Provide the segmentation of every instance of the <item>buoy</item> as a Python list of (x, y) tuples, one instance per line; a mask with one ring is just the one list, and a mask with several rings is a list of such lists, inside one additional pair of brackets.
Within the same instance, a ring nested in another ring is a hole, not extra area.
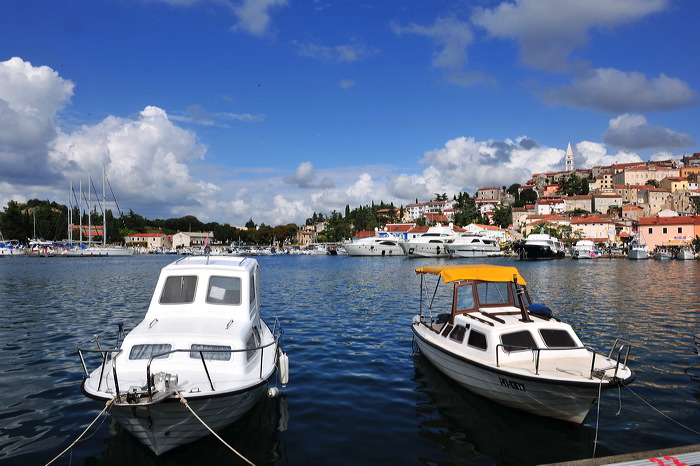
[(280, 350), (278, 361), (279, 375), (279, 381), (283, 387), (287, 385), (289, 378), (289, 362), (288, 357), (285, 353)]

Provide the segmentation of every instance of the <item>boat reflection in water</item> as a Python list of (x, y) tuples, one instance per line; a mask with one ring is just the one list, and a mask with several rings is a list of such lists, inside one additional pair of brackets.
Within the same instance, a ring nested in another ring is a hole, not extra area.
[[(262, 397), (254, 407), (239, 420), (217, 433), (221, 438), (241, 455), (254, 464), (271, 464), (276, 463), (285, 456), (284, 446), (280, 439), (280, 433), (286, 430), (289, 418), (286, 397), (282, 395), (277, 397)], [(213, 436), (208, 436), (195, 442), (157, 456), (113, 420), (109, 430), (116, 434), (107, 441), (107, 446), (100, 458), (86, 459), (86, 464), (96, 463), (106, 465), (152, 465), (175, 464), (187, 465), (199, 464), (216, 465), (245, 464), (244, 460), (240, 459), (221, 442)]]
[(595, 430), (589, 426), (574, 427), (556, 420), (535, 416), (505, 407), (465, 390), (440, 372), (424, 357), (418, 353), (413, 356), (415, 375), (413, 380), (418, 383), (416, 390), (421, 396), (416, 401), (416, 416), (419, 420), (419, 437), (435, 442), (448, 457), (442, 458), (419, 458), (423, 464), (517, 464), (522, 465), (569, 461), (584, 458), (599, 457), (611, 455), (610, 451), (600, 445), (594, 446)]

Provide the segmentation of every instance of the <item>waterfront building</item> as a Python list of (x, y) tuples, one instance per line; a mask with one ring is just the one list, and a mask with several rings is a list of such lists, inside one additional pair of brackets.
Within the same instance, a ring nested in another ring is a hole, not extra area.
[(694, 214), (693, 216), (647, 217), (639, 218), (638, 227), (645, 237), (650, 251), (659, 246), (680, 246), (691, 242), (695, 237), (700, 235), (700, 216)]
[(172, 248), (172, 236), (160, 233), (139, 233), (123, 237), (124, 241), (127, 246), (135, 246), (144, 247), (150, 250), (161, 250), (165, 248), (169, 249)]
[(214, 232), (179, 232), (172, 236), (172, 247), (176, 249), (180, 248), (201, 247), (207, 244), (212, 244), (214, 240)]

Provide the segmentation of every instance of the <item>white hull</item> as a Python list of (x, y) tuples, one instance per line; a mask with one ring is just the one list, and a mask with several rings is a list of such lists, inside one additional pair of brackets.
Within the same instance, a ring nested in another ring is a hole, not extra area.
[(445, 243), (417, 243), (405, 242), (399, 244), (407, 256), (412, 257), (448, 257), (449, 254)]
[(594, 380), (589, 383), (557, 383), (546, 379), (538, 380), (534, 377), (527, 377), (497, 368), (475, 363), (451, 353), (427, 341), (426, 332), (434, 333), (425, 326), (413, 324), (412, 328), (415, 336), (415, 341), (422, 354), (441, 372), (470, 391), (500, 404), (537, 415), (561, 420), (577, 424), (582, 423), (597, 398), (600, 381)]
[(349, 256), (404, 256), (404, 251), (400, 246), (396, 245), (352, 244), (346, 242), (343, 246)]
[(676, 256), (677, 261), (678, 260), (694, 260), (696, 259), (695, 255), (691, 250), (687, 249), (680, 249)]
[[(118, 423), (157, 455), (162, 454), (178, 446), (192, 442), (211, 434), (208, 430), (199, 422), (178, 398), (173, 398), (154, 405), (134, 408), (130, 406), (113, 406), (110, 413)], [(215, 431), (225, 427), (240, 419), (258, 400), (267, 389), (267, 383), (246, 391), (198, 399), (188, 398), (188, 394), (183, 394), (189, 405), (206, 424)]]
[(629, 250), (628, 254), (628, 258), (632, 260), (644, 260), (649, 259), (649, 254), (647, 250), (645, 249), (634, 248)]
[(500, 249), (486, 248), (475, 248), (467, 246), (456, 246), (452, 245), (447, 247), (450, 257), (474, 258), (477, 257), (493, 257), (502, 256), (503, 254)]
[(62, 251), (59, 255), (66, 257), (113, 257), (130, 256), (134, 255), (134, 250), (129, 248), (113, 247), (88, 247), (83, 249), (78, 248)]

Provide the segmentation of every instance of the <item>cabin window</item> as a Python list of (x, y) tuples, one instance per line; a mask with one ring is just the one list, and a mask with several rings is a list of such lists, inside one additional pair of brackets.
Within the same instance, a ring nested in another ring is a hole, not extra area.
[(200, 350), (202, 355), (205, 360), (210, 360), (227, 361), (231, 359), (231, 347), (229, 346), (206, 345), (196, 344), (191, 345), (190, 358), (200, 359)]
[(471, 329), (468, 339), (467, 344), (470, 346), (483, 350), (487, 350), (487, 342), (485, 334)]
[(541, 329), (540, 333), (547, 347), (551, 347), (570, 348), (577, 346), (575, 342), (571, 336), (566, 330), (554, 329)]
[(501, 335), (501, 341), (504, 346), (504, 350), (507, 352), (516, 351), (523, 351), (538, 347), (530, 331), (524, 330)]
[(471, 283), (465, 283), (467, 284), (455, 285), (455, 307), (457, 311), (471, 310), (476, 308), (476, 305), (473, 292), (473, 287)]
[(216, 304), (239, 305), (241, 301), (241, 280), (237, 277), (230, 277), (212, 276), (209, 281), (209, 285), (207, 293), (206, 302), (210, 304)]
[(506, 282), (477, 282), (477, 288), (479, 303), (482, 306), (491, 306), (491, 307), (512, 305), (511, 296), (509, 292), (509, 287), (510, 283)]
[(255, 300), (256, 296), (256, 288), (255, 277), (254, 275), (250, 277), (250, 301), (251, 303)]
[[(131, 349), (129, 355), (129, 360), (149, 359), (155, 355), (171, 351), (172, 347), (170, 344), (145, 344), (141, 345), (134, 345)], [(156, 358), (157, 359), (165, 359), (170, 355), (163, 355)]]
[(463, 342), (466, 331), (465, 327), (460, 325), (456, 325), (448, 337), (452, 340), (461, 343)]
[(178, 304), (193, 303), (197, 281), (197, 276), (169, 276), (166, 280), (159, 302), (162, 304)]
[(453, 327), (453, 325), (448, 323), (442, 332), (442, 336), (445, 337), (449, 334)]

